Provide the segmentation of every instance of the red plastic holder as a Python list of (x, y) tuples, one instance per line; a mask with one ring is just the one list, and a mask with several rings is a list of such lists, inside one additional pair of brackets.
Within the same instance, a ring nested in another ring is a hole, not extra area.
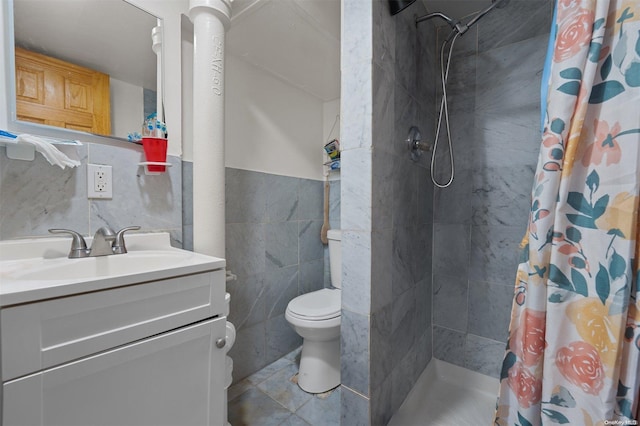
[[(146, 159), (148, 163), (166, 163), (167, 153), (167, 138), (147, 137), (143, 137), (142, 140), (143, 147)], [(161, 173), (165, 172), (166, 168), (165, 164), (148, 164), (146, 167), (149, 172)]]

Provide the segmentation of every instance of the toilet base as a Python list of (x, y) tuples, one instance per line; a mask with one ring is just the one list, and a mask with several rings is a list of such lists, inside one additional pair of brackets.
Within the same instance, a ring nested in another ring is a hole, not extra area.
[(300, 365), (298, 379), (298, 384), (301, 389), (309, 393), (321, 393), (326, 392), (336, 387), (340, 384), (340, 336), (335, 339), (327, 341), (311, 341), (304, 338), (300, 361)]

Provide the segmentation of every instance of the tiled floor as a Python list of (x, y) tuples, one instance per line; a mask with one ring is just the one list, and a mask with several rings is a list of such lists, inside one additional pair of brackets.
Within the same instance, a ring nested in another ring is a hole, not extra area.
[(234, 385), (229, 388), (228, 397), (228, 419), (232, 426), (332, 426), (340, 424), (340, 387), (324, 394), (313, 395), (302, 391), (295, 382), (298, 368), (300, 348)]
[[(298, 349), (231, 387), (228, 394), (229, 402), (228, 419), (232, 426), (335, 426), (340, 424), (340, 388), (320, 395), (311, 395), (301, 390), (295, 382), (298, 366), (300, 349)], [(473, 426), (492, 423), (498, 384), (496, 379), (434, 359), (425, 370), (399, 410), (390, 421), (388, 426)]]

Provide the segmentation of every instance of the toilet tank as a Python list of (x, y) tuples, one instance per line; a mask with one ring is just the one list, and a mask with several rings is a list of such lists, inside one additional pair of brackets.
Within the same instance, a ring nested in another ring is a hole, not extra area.
[(342, 264), (341, 257), (341, 230), (332, 229), (327, 231), (327, 236), (329, 248), (330, 276), (332, 285), (337, 288), (341, 288), (341, 268)]

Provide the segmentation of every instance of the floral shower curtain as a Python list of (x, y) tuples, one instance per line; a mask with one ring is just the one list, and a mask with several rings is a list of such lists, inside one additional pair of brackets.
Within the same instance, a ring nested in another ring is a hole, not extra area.
[(544, 133), (532, 194), (531, 212), (523, 260), (518, 269), (508, 345), (503, 363), (495, 425), (571, 424), (576, 425), (637, 424), (640, 389), (640, 328), (639, 271), (640, 111), (640, 0), (558, 0), (556, 6), (556, 36), (551, 64)]

